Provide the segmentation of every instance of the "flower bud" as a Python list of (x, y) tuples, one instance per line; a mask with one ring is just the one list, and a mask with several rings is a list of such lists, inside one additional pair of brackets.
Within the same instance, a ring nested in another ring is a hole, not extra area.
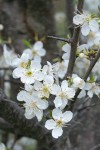
[(84, 58), (85, 57), (84, 53), (80, 53), (79, 56), (80, 58)]
[(4, 28), (4, 27), (1, 23), (0, 25), (0, 30), (1, 32)]

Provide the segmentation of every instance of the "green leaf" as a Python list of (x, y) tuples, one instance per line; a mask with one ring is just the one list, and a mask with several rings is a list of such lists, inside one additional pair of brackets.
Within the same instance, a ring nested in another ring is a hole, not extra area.
[(25, 46), (29, 48), (31, 48), (31, 43), (25, 39), (22, 40), (22, 41)]
[(95, 82), (95, 76), (91, 76), (89, 82), (91, 83)]
[(100, 6), (98, 4), (98, 9), (100, 12)]

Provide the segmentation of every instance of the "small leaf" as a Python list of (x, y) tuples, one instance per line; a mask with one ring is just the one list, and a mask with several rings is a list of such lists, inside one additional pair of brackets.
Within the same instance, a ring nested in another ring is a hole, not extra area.
[(31, 48), (31, 43), (25, 39), (22, 40), (24, 41), (22, 41), (25, 46), (29, 48)]

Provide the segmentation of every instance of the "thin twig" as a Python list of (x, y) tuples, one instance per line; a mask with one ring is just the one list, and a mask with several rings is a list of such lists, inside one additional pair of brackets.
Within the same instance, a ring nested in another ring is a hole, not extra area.
[(61, 41), (68, 42), (66, 43), (71, 43), (72, 41), (72, 39), (61, 38), (59, 37), (51, 36), (47, 36), (48, 38), (55, 39)]
[[(76, 27), (75, 25), (74, 30), (73, 37), (72, 38), (71, 49), (69, 61), (67, 73), (67, 77), (71, 77), (73, 72), (74, 67), (76, 58), (76, 54), (78, 41), (80, 32), (80, 27)], [(78, 0), (78, 7), (77, 8), (79, 12), (82, 12), (84, 0)]]

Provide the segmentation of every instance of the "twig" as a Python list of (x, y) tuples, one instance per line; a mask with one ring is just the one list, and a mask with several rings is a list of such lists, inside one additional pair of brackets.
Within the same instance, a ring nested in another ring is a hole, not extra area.
[(63, 41), (69, 43), (73, 42), (72, 41), (72, 39), (60, 38), (61, 37), (50, 36), (46, 36), (49, 38), (58, 40)]
[(66, 12), (68, 25), (68, 28), (71, 34), (71, 37), (73, 35), (74, 25), (73, 27), (73, 23), (74, 9), (74, 0), (66, 0)]
[[(75, 25), (74, 29), (73, 38), (72, 36), (71, 50), (69, 61), (67, 73), (67, 77), (71, 77), (73, 72), (75, 62), (76, 58), (76, 54), (78, 41), (79, 37), (80, 29), (80, 27), (75, 28), (77, 27)], [(79, 12), (82, 12), (84, 0), (78, 0), (78, 7), (77, 8)]]
[(79, 112), (86, 109), (99, 105), (100, 105), (100, 103), (95, 103), (97, 104), (92, 104), (88, 106), (85, 106), (81, 108), (78, 108), (77, 111)]
[(4, 67), (0, 67), (0, 70), (14, 70), (14, 68)]

